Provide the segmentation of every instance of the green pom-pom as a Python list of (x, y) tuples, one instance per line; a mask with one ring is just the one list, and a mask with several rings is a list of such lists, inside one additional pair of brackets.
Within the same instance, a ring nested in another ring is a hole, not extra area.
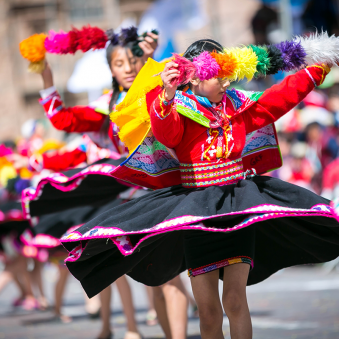
[(142, 57), (144, 53), (142, 49), (140, 48), (139, 43), (137, 40), (133, 45), (131, 49), (133, 55), (137, 57)]
[(257, 69), (257, 73), (256, 71), (255, 77), (260, 77), (261, 75), (266, 76), (267, 73), (270, 66), (270, 60), (267, 49), (263, 47), (259, 46), (251, 45), (250, 46), (254, 52), (257, 56), (258, 60)]

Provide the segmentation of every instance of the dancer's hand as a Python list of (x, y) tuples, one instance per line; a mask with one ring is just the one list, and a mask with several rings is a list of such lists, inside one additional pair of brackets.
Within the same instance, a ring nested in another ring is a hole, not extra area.
[(51, 69), (47, 61), (45, 61), (45, 67), (41, 74), (43, 79), (44, 87), (44, 89), (46, 89), (53, 86), (54, 85), (53, 81), (53, 77)]
[(164, 70), (161, 74), (161, 77), (165, 91), (165, 96), (166, 100), (172, 100), (175, 95), (175, 94), (177, 87), (177, 83), (175, 80), (179, 75), (179, 71), (175, 68), (179, 65), (170, 60), (165, 66)]
[(144, 59), (145, 63), (149, 57), (153, 57), (154, 52), (158, 45), (158, 35), (154, 34), (155, 33), (148, 32), (146, 38), (145, 36), (144, 40), (139, 43), (140, 48), (143, 50), (144, 54), (142, 57)]

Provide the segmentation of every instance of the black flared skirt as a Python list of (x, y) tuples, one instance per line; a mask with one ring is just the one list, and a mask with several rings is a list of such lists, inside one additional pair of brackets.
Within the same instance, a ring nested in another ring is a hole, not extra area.
[(67, 231), (70, 232), (78, 228), (82, 225), (106, 211), (123, 203), (124, 201), (118, 198), (108, 199), (96, 201), (89, 205), (73, 208), (56, 213), (47, 214), (37, 218), (33, 218), (31, 227), (27, 229), (21, 238), (25, 245), (34, 246), (34, 247), (50, 249), (50, 253), (54, 253), (56, 248), (61, 247), (65, 251), (61, 245), (59, 240)]
[(29, 221), (24, 219), (23, 214), (21, 208), (21, 203), (16, 201), (8, 201), (0, 204), (0, 252), (4, 254), (6, 247), (5, 242), (8, 243), (8, 237), (12, 238), (11, 239), (11, 248), (19, 253), (22, 246), (21, 238), (23, 233), (27, 230), (30, 229), (30, 225)]
[[(235, 243), (250, 238), (244, 248), (252, 258), (253, 266), (249, 274), (248, 285), (258, 283), (282, 268), (300, 264), (326, 262), (339, 256), (339, 225), (329, 201), (303, 188), (267, 176), (257, 176), (251, 179), (241, 180), (236, 184), (224, 186), (212, 186), (205, 188), (189, 189), (178, 186), (158, 190), (105, 212), (76, 230), (64, 236), (61, 241), (69, 252), (66, 263), (70, 271), (81, 283), (89, 296), (95, 295), (122, 275), (127, 273), (134, 279), (147, 285), (156, 286), (164, 283), (188, 268), (187, 258), (195, 265), (205, 265), (204, 258), (213, 253), (207, 261), (230, 258), (233, 253), (241, 256)], [(188, 241), (197, 231), (206, 233), (205, 237), (197, 236), (198, 245), (201, 240), (200, 253), (195, 245), (196, 261)], [(212, 241), (217, 233), (223, 241)], [(227, 235), (237, 234), (236, 241)], [(256, 232), (245, 232), (249, 227)]]
[(75, 169), (60, 173), (54, 173), (43, 179), (39, 182), (36, 188), (29, 188), (23, 191), (22, 200), (23, 210), (26, 218), (68, 210), (71, 208), (90, 205), (95, 202), (110, 198), (113, 199), (120, 193), (130, 188), (129, 185), (114, 178), (110, 174), (125, 158), (116, 160), (110, 159), (103, 159), (84, 168), (80, 169)]

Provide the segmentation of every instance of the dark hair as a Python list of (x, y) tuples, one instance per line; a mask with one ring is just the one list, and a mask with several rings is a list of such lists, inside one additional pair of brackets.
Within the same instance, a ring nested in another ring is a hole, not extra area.
[[(123, 46), (119, 45), (114, 45), (111, 43), (107, 46), (106, 51), (106, 58), (110, 68), (111, 68), (112, 56), (112, 55), (117, 47), (121, 47), (125, 49), (127, 53), (127, 49), (131, 50), (133, 55), (134, 55), (132, 49), (134, 45), (133, 41), (127, 43)], [(117, 100), (120, 94), (119, 85), (116, 79), (113, 76), (112, 80), (112, 84), (113, 92), (109, 105), (109, 111), (111, 112), (113, 108), (113, 107)]]
[[(134, 43), (135, 42), (130, 42), (122, 46), (118, 44), (113, 45), (112, 43), (109, 44), (106, 49), (106, 58), (109, 66), (111, 69), (112, 55), (117, 48), (120, 47), (127, 49), (131, 49)], [(119, 84), (114, 76), (113, 78), (112, 76), (112, 87), (113, 91), (109, 104), (109, 112), (111, 112), (118, 99), (120, 93)], [(106, 135), (108, 131), (110, 123), (110, 120), (109, 115), (104, 122), (101, 128), (101, 134)]]
[[(191, 61), (205, 51), (210, 52), (216, 51), (217, 52), (223, 52), (223, 48), (222, 45), (215, 41), (211, 39), (202, 39), (195, 42), (189, 46), (183, 55), (185, 58)], [(183, 90), (187, 85), (187, 84), (178, 87), (178, 90)]]
[(211, 39), (203, 39), (195, 42), (189, 46), (183, 55), (183, 56), (193, 62), (193, 58), (196, 57), (205, 51), (210, 52), (216, 51), (217, 52), (223, 52), (223, 47), (217, 42)]

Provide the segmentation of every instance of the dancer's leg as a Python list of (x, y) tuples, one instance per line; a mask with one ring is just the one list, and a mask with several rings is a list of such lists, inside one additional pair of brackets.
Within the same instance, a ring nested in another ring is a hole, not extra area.
[(69, 272), (67, 268), (63, 266), (59, 265), (58, 264), (58, 269), (59, 275), (58, 280), (55, 286), (55, 309), (54, 309), (56, 316), (60, 318), (61, 321), (65, 323), (69, 323), (71, 320), (71, 318), (62, 314), (61, 309), (62, 305), (62, 301), (68, 276), (69, 276)]
[[(128, 332), (139, 334), (135, 318), (135, 312), (132, 295), (131, 289), (128, 281), (126, 276), (125, 275), (116, 280), (116, 284), (119, 292), (123, 308), (127, 323), (127, 328)], [(132, 338), (132, 334), (127, 333), (125, 337), (130, 338), (128, 337)], [(140, 334), (139, 337), (141, 337)]]
[(112, 293), (111, 286), (109, 286), (103, 290), (99, 295), (100, 295), (101, 307), (100, 311), (102, 324), (102, 328), (100, 334), (99, 333), (98, 339), (104, 338), (109, 338), (111, 333), (110, 323), (111, 311), (111, 297)]
[(17, 273), (13, 273), (13, 281), (16, 285), (18, 288), (20, 292), (20, 298), (23, 299), (24, 299), (26, 294), (25, 287), (20, 279), (19, 274)]
[(100, 313), (100, 309), (101, 305), (100, 301), (100, 297), (101, 296), (97, 295), (91, 298), (88, 298), (84, 291), (85, 310), (91, 318), (95, 318), (99, 317)]
[(41, 309), (45, 310), (48, 306), (48, 302), (45, 296), (44, 291), (42, 280), (42, 273), (43, 263), (42, 263), (36, 259), (34, 259), (34, 267), (30, 274), (31, 279), (32, 283), (37, 289), (39, 293), (39, 298), (38, 298), (40, 306)]
[(10, 271), (9, 272), (7, 267), (5, 267), (4, 271), (0, 273), (0, 292), (14, 279), (13, 275)]
[(232, 339), (252, 339), (252, 327), (246, 294), (246, 288), (250, 266), (244, 263), (232, 265), (224, 268), (223, 287), (223, 293), (222, 300), (225, 312), (229, 319), (231, 336)]
[(37, 301), (34, 296), (32, 288), (32, 283), (30, 275), (27, 269), (27, 258), (21, 255), (19, 255), (16, 259), (16, 264), (14, 268), (13, 267), (13, 272), (21, 282), (24, 290), (25, 290), (25, 299), (23, 303), (23, 308), (27, 310), (31, 310), (35, 309), (39, 307), (39, 305)]
[(166, 301), (162, 290), (162, 287), (152, 287), (153, 291), (154, 303), (155, 309), (157, 313), (158, 320), (164, 332), (166, 339), (172, 339), (171, 331), (167, 313), (166, 305)]
[(172, 338), (179, 339), (185, 339), (187, 330), (187, 316), (188, 300), (186, 295), (186, 291), (180, 278), (180, 276), (178, 276), (162, 286), (162, 289), (165, 297), (168, 320), (169, 321)]
[(222, 330), (223, 317), (223, 313), (218, 290), (219, 270), (216, 270), (191, 278), (191, 283), (194, 296), (197, 303), (200, 321), (201, 339), (222, 339), (224, 338)]
[(152, 287), (148, 286), (145, 286), (147, 294), (148, 302), (149, 306), (148, 311), (146, 317), (146, 324), (149, 326), (153, 326), (157, 324), (158, 323), (156, 310), (155, 309), (154, 302), (153, 291)]

